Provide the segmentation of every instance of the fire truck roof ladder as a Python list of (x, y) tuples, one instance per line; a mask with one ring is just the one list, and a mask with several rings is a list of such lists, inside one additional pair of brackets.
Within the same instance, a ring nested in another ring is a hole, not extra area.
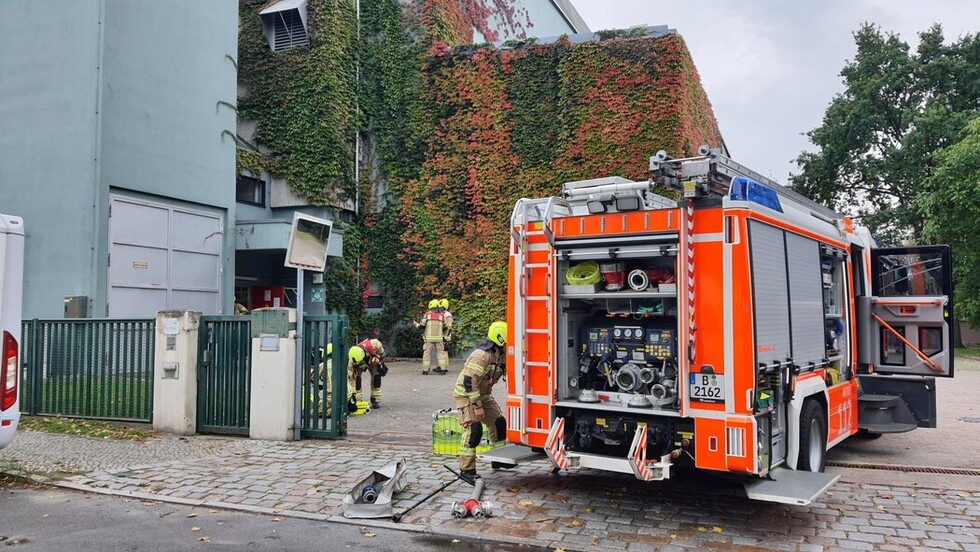
[(831, 223), (841, 218), (841, 215), (764, 176), (738, 163), (724, 155), (718, 150), (712, 150), (705, 146), (700, 146), (698, 156), (678, 159), (672, 158), (662, 150), (650, 158), (650, 171), (661, 175), (664, 184), (675, 189), (684, 189), (684, 182), (698, 182), (702, 193), (720, 196), (729, 195), (732, 180), (739, 177), (747, 178), (776, 193), (782, 200), (809, 211), (816, 217)]

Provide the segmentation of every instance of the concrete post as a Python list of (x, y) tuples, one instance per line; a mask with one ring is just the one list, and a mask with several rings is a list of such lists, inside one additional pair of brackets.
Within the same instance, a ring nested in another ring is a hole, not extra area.
[(252, 328), (250, 410), (250, 420), (249, 437), (255, 439), (286, 441), (298, 438), (298, 431), (294, 431), (294, 406), (297, 399), (295, 390), (296, 334), (296, 310), (291, 308), (252, 311)]
[(198, 342), (201, 313), (192, 311), (160, 311), (156, 315), (153, 402), (153, 429), (160, 431), (190, 436), (196, 432), (197, 400)]

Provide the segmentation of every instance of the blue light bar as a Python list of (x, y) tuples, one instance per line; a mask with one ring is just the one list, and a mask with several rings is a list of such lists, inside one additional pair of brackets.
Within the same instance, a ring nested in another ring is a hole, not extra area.
[(736, 201), (751, 201), (779, 212), (783, 212), (781, 206), (777, 192), (756, 181), (743, 176), (733, 178), (730, 188), (729, 199)]

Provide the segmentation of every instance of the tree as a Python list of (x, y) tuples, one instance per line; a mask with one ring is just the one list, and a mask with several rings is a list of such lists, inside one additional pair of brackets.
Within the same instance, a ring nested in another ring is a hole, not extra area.
[(980, 110), (980, 34), (968, 35), (949, 45), (945, 45), (941, 26), (937, 25), (919, 35), (920, 43), (915, 53), (896, 34), (884, 33), (876, 25), (864, 24), (854, 35), (857, 51), (855, 58), (841, 70), (846, 90), (835, 97), (826, 112), (821, 126), (807, 133), (818, 152), (803, 152), (796, 161), (802, 171), (790, 179), (795, 190), (854, 217), (869, 228), (883, 244), (899, 243), (920, 235), (926, 221), (917, 198), (930, 191), (929, 177), (936, 163), (935, 153), (955, 142), (961, 129)]
[(921, 196), (918, 205), (925, 218), (924, 239), (929, 242), (950, 244), (952, 251), (954, 270), (956, 308), (954, 311), (958, 319), (967, 321), (973, 327), (980, 326), (980, 243), (980, 116), (972, 120), (962, 132), (960, 141), (936, 154), (937, 165), (928, 183), (931, 191)]

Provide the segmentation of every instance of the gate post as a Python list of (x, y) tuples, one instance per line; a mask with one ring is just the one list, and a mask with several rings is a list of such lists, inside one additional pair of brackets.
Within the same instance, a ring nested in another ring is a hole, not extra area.
[(251, 349), (252, 366), (251, 375), (249, 433), (249, 438), (284, 441), (296, 439), (299, 433), (294, 426), (294, 406), (299, 397), (295, 395), (296, 373), (296, 330), (297, 318), (296, 309), (274, 308), (253, 311), (251, 325), (252, 340)]
[(155, 334), (153, 387), (153, 430), (192, 436), (196, 432), (197, 412), (199, 331), (202, 313), (193, 311), (162, 311), (157, 313), (155, 323)]

